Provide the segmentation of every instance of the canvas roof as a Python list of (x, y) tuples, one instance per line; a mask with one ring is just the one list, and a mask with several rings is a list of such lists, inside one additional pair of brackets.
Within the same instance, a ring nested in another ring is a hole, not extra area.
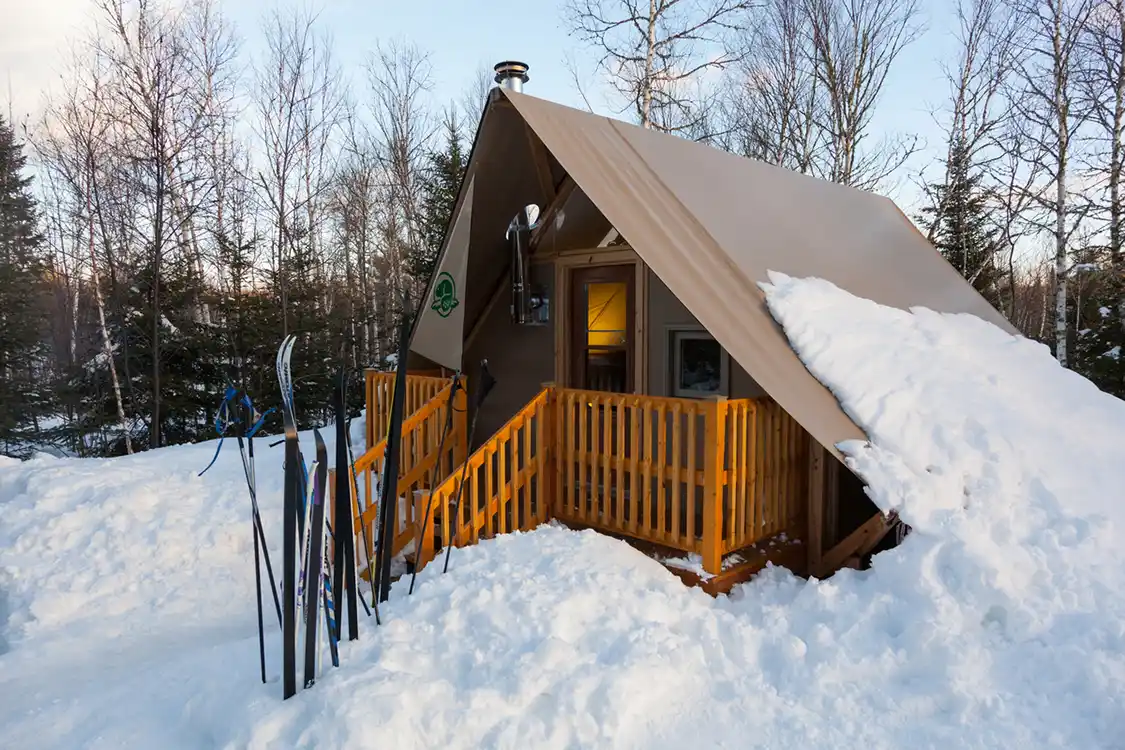
[(741, 157), (709, 146), (506, 90), (494, 89), (478, 130), (466, 182), (476, 181), (469, 248), (466, 321), (469, 326), (506, 273), (505, 227), (517, 210), (530, 202), (544, 206), (565, 173), (618, 231), (641, 258), (746, 372), (825, 447), (863, 435), (822, 385), (804, 367), (767, 310), (759, 284), (772, 269), (794, 276), (823, 278), (856, 295), (902, 309), (920, 305), (937, 311), (974, 314), (1015, 334), (1015, 329), (942, 258), (890, 199)]

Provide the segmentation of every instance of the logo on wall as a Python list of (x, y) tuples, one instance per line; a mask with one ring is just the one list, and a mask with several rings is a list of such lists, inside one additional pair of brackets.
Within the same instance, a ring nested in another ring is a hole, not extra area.
[(434, 290), (434, 297), (430, 308), (443, 318), (447, 318), (458, 305), (459, 301), (456, 296), (456, 286), (453, 277), (447, 272), (442, 272), (438, 277)]

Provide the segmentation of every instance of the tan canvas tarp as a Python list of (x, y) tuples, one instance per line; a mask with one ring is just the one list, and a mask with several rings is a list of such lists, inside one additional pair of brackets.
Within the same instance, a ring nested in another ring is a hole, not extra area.
[(771, 269), (795, 276), (823, 278), (859, 296), (900, 308), (923, 306), (939, 311), (973, 313), (1014, 333), (1012, 327), (937, 253), (890, 200), (740, 157), (706, 146), (516, 93), (504, 92), (544, 145), (646, 263), (746, 371), (825, 447), (862, 435), (824, 387), (803, 367), (769, 313), (758, 285)]
[(419, 321), (413, 332), (410, 350), (445, 368), (455, 371), (461, 369), (465, 313), (464, 294), (470, 242), (474, 185), (474, 180), (470, 179), (464, 198), (452, 227), (444, 253), (440, 258), (433, 279), (428, 288), (428, 297), (424, 300)]

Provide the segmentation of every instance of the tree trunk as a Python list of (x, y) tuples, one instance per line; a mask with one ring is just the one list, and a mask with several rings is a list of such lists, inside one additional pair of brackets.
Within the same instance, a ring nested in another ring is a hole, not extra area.
[(92, 210), (92, 204), (88, 187), (86, 197), (89, 226), (89, 249), (91, 261), (91, 273), (103, 344), (103, 350), (106, 357), (119, 420), (127, 454), (132, 454), (133, 450), (122, 399), (120, 383), (118, 378), (113, 355), (113, 349), (106, 322), (104, 301), (101, 292), (95, 249), (94, 232), (94, 224)]

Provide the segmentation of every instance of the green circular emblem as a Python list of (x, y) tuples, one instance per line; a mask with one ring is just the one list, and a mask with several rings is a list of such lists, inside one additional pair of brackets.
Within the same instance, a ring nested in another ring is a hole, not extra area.
[(453, 277), (447, 272), (440, 272), (434, 287), (434, 293), (431, 308), (443, 318), (448, 317), (459, 303), (456, 294), (456, 287)]

